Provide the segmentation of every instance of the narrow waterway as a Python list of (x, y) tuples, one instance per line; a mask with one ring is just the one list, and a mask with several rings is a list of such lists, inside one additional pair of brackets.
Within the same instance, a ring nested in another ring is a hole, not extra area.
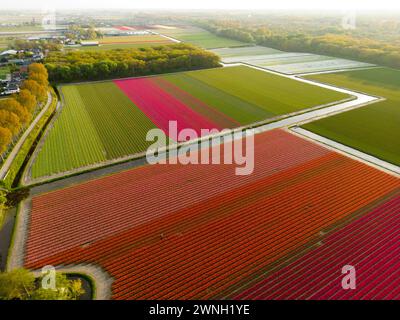
[(16, 208), (12, 208), (8, 210), (7, 211), (5, 217), (4, 223), (2, 228), (0, 231), (0, 271), (4, 271), (6, 267), (8, 251), (10, 244), (14, 225), (16, 216)]

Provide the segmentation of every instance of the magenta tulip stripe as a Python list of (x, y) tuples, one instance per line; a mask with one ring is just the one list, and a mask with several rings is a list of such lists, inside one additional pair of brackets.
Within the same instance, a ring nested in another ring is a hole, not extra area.
[(151, 79), (154, 81), (155, 85), (156, 84), (166, 92), (182, 102), (196, 112), (209, 119), (213, 119), (213, 122), (225, 128), (229, 128), (240, 127), (241, 123), (225, 114), (210, 106), (205, 103), (162, 77), (155, 77)]
[[(136, 106), (142, 110), (156, 126), (168, 134), (169, 132), (169, 121), (177, 121), (177, 128), (178, 132), (184, 129), (189, 128), (195, 130), (198, 136), (201, 136), (201, 129), (223, 129), (222, 127), (214, 123), (210, 120), (192, 110), (179, 100), (166, 92), (161, 88), (150, 78), (140, 78), (136, 79), (120, 80), (115, 81), (116, 85), (127, 95)], [(174, 138), (174, 136), (169, 137)]]
[[(315, 249), (267, 278), (234, 298), (238, 299), (348, 299), (400, 299), (400, 189), (396, 195), (367, 214), (326, 238), (319, 248)], [(355, 266), (355, 289), (343, 289), (342, 280), (348, 273), (342, 275), (342, 268), (346, 265)]]

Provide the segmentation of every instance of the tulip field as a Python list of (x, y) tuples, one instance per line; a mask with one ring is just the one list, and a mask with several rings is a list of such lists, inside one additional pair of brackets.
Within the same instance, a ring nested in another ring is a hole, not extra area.
[(146, 135), (149, 129), (160, 128), (167, 134), (168, 121), (177, 121), (178, 129), (191, 128), (198, 132), (202, 129), (215, 129), (233, 128), (318, 106), (349, 98), (344, 94), (242, 66), (178, 73), (160, 76), (70, 85), (64, 85), (59, 88), (63, 99), (62, 109), (44, 140), (31, 169), (32, 178), (45, 177), (123, 157), (144, 152), (152, 142), (146, 141)]
[[(400, 223), (400, 189), (396, 193), (361, 218), (323, 239), (323, 245), (311, 251), (294, 262), (248, 289), (235, 297), (237, 299), (321, 299), (325, 300), (334, 299), (380, 299), (400, 300), (400, 231), (398, 227)], [(342, 274), (338, 272), (338, 265), (343, 265), (344, 260), (357, 269), (357, 290), (343, 290), (341, 283)]]
[[(90, 264), (102, 267), (113, 279), (112, 299), (138, 299), (283, 298), (366, 297), (370, 272), (383, 272), (398, 287), (378, 285), (381, 291), (369, 291), (369, 297), (398, 297), (399, 197), (400, 179), (334, 152), (282, 130), (275, 130), (255, 135), (255, 165), (253, 175), (235, 176), (235, 164), (201, 165), (148, 165), (32, 197), (29, 224), (24, 256), (24, 266), (34, 270), (46, 265)], [(351, 263), (360, 265), (361, 290), (353, 293), (337, 291), (337, 279), (341, 266)], [(323, 291), (315, 284), (322, 275)], [(268, 278), (275, 272), (281, 272), (282, 277)], [(284, 268), (289, 262), (295, 264), (295, 268)], [(270, 290), (270, 282), (277, 290)]]
[(82, 1), (72, 10), (60, 10), (67, 5), (61, 3), (56, 12), (28, 13), (12, 9), (18, 2), (7, 4), (0, 16), (0, 183), (0, 300), (66, 300), (129, 301), (134, 319), (188, 319), (192, 315), (211, 320), (269, 318), (271, 304), (278, 304), (280, 317), (287, 310), (282, 304), (318, 301), (400, 301), (400, 15), (357, 11), (357, 16), (332, 10), (275, 10), (276, 3), (250, 4), (220, 3), (168, 3), (170, 10), (155, 3), (100, 3), (90, 11)]
[(159, 33), (179, 40), (183, 42), (192, 44), (207, 49), (214, 48), (237, 47), (248, 45), (247, 43), (232, 39), (216, 35), (204, 29), (192, 26), (179, 26), (173, 27), (157, 26), (153, 26), (156, 27), (155, 31)]
[(70, 86), (63, 86), (61, 90), (66, 100), (66, 105), (52, 127), (32, 167), (32, 176), (37, 177), (103, 161), (107, 159), (124, 155), (128, 149), (133, 153), (142, 152), (150, 143), (146, 144), (145, 137), (148, 130), (156, 126), (139, 110), (133, 107), (129, 99), (116, 87), (107, 83), (100, 83), (95, 86), (88, 85)]

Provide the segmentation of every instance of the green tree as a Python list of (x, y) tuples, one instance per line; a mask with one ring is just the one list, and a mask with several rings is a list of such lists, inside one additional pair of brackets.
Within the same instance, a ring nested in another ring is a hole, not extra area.
[(174, 45), (157, 46), (149, 48), (127, 49), (119, 49), (100, 51), (71, 51), (64, 53), (52, 52), (46, 59), (45, 64), (48, 71), (50, 81), (57, 81), (66, 82), (73, 81), (105, 79), (126, 76), (137, 76), (155, 73), (162, 73), (174, 71), (187, 70), (202, 68), (219, 67), (219, 57), (212, 53), (188, 44), (172, 44)]
[(48, 81), (47, 72), (46, 74), (34, 72), (30, 72), (29, 75), (29, 79), (35, 81), (40, 85), (44, 87), (47, 87), (48, 85)]
[(29, 73), (33, 73), (42, 74), (48, 77), (48, 73), (46, 68), (43, 64), (39, 63), (33, 63), (29, 65), (28, 68)]
[[(30, 272), (24, 269), (16, 269), (6, 273), (0, 273), (0, 299), (7, 300), (15, 299), (24, 300), (28, 299), (31, 295), (35, 289), (35, 279), (34, 275)], [(0, 134), (2, 129), (0, 128)]]
[[(36, 300), (75, 300), (79, 298), (84, 292), (81, 281), (79, 280), (68, 280), (65, 274), (57, 273), (56, 276), (56, 290), (49, 289), (45, 289), (41, 287), (34, 291), (29, 299)], [(39, 278), (39, 283), (41, 282), (42, 278)]]
[(46, 289), (40, 286), (43, 278), (41, 277), (36, 280), (33, 274), (27, 270), (23, 269), (16, 269), (9, 272), (0, 273), (0, 299), (7, 300), (13, 299), (26, 300), (77, 300), (84, 292), (81, 281), (79, 280), (69, 280), (64, 273), (56, 273), (56, 289)]
[(39, 102), (43, 102), (46, 100), (47, 96), (47, 91), (45, 86), (41, 85), (36, 81), (28, 78), (28, 79), (23, 82), (21, 88), (30, 91), (36, 98)]

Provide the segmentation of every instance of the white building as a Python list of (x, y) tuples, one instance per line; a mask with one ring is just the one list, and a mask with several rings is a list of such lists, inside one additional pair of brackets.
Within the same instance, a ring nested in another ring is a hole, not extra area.
[(7, 50), (0, 53), (0, 55), (1, 57), (15, 55), (19, 52), (15, 50)]

